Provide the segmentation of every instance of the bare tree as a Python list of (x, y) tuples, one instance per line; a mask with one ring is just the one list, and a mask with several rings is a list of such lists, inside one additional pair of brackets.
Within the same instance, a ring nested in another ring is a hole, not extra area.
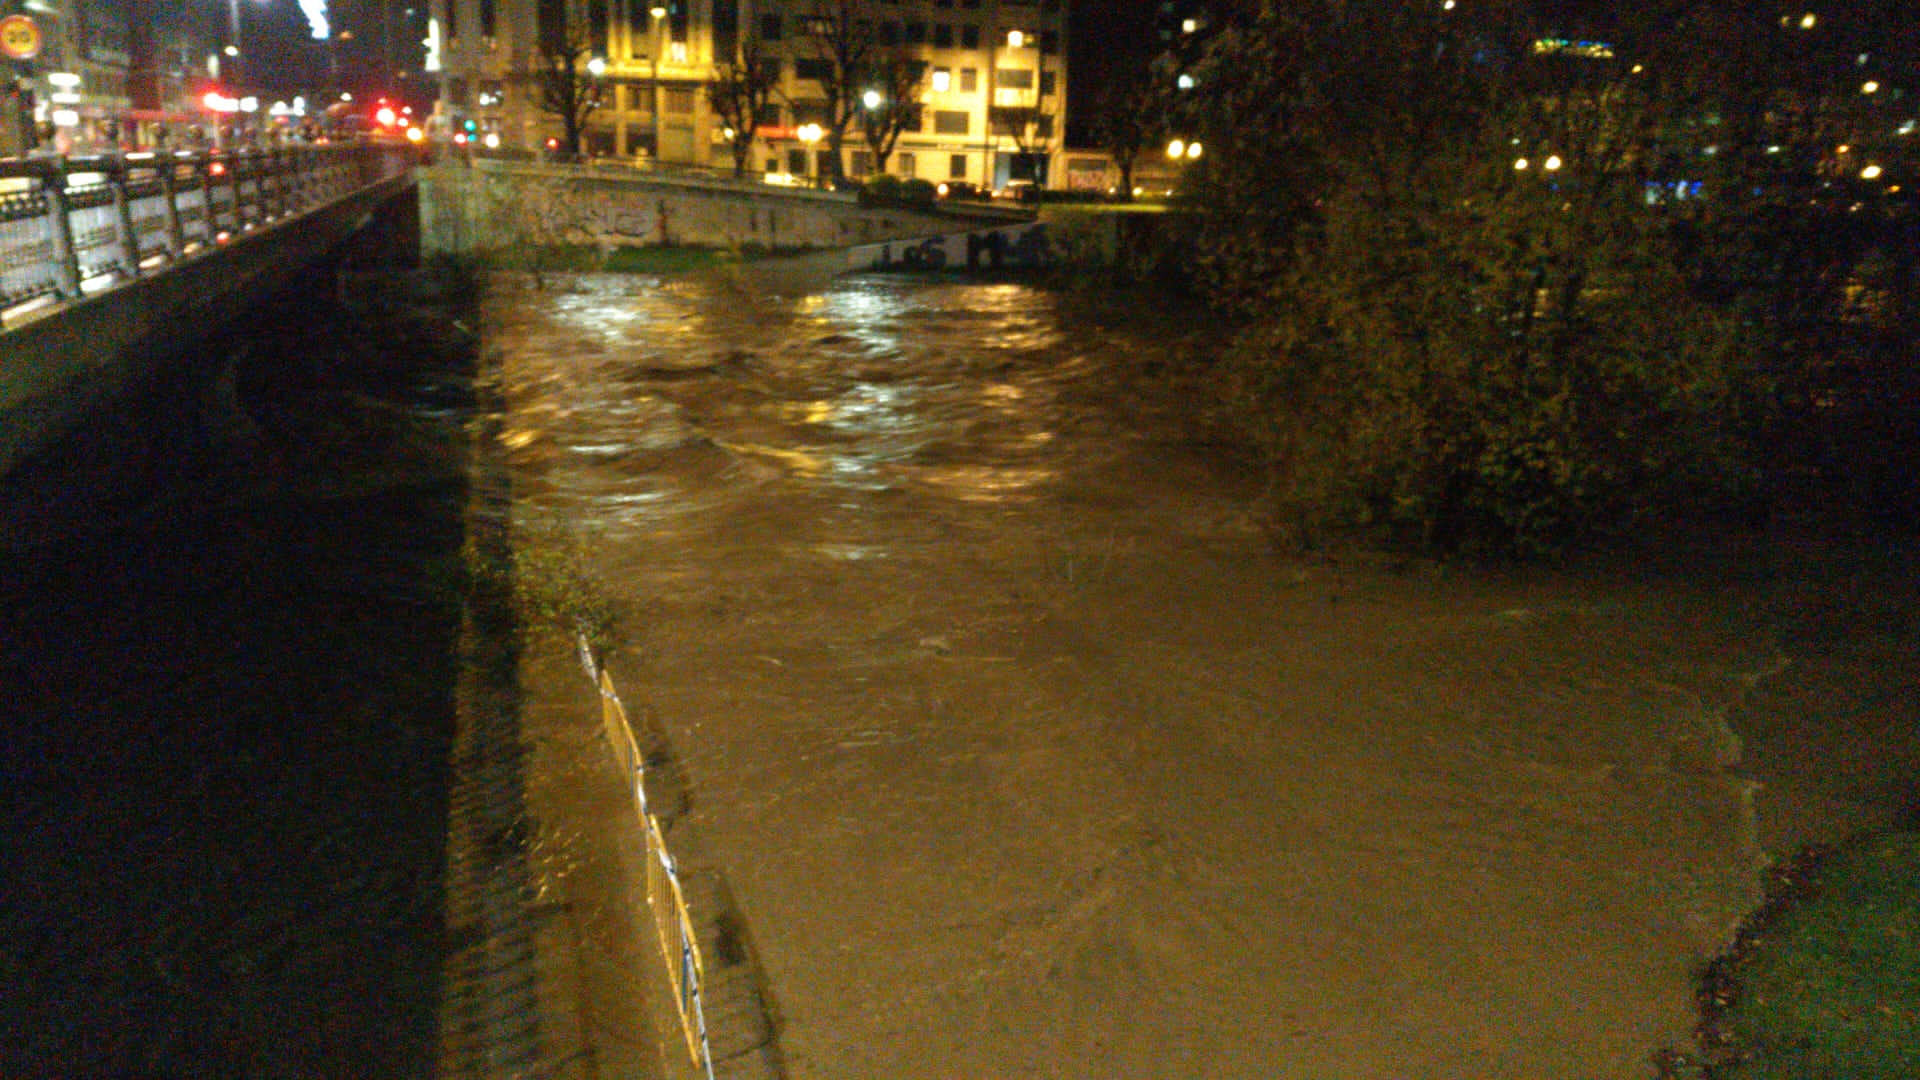
[[(1048, 92), (1049, 84), (1044, 69), (1031, 72), (1035, 83), (1031, 89), (1021, 95), (1025, 100), (1024, 104), (990, 106), (988, 113), (989, 131), (1013, 140), (1016, 152), (1012, 178), (1041, 181), (1039, 162), (1042, 153), (1051, 140), (1058, 106), (1057, 95)], [(1005, 93), (1001, 87), (995, 87), (996, 96)]]
[(562, 146), (575, 155), (582, 153), (582, 140), (589, 115), (602, 104), (600, 80), (592, 70), (590, 29), (577, 20), (568, 18), (543, 22), (530, 80), (536, 89), (535, 102), (538, 109), (556, 117), (562, 126)]
[(744, 177), (759, 115), (772, 100), (779, 83), (778, 61), (769, 57), (757, 35), (750, 34), (742, 39), (735, 57), (716, 66), (715, 77), (707, 84), (707, 92), (715, 112), (726, 126), (737, 178)]
[[(915, 58), (902, 49), (890, 49), (872, 65), (862, 96), (861, 125), (866, 142), (874, 157), (875, 172), (884, 172), (888, 160), (902, 132), (919, 127), (921, 114), (919, 99), (929, 65), (926, 61)], [(869, 107), (866, 96), (869, 92), (875, 96)]]
[(815, 0), (801, 17), (802, 33), (808, 55), (801, 57), (798, 78), (818, 84), (822, 97), (828, 155), (828, 183), (833, 184), (843, 176), (842, 150), (848, 128), (852, 125), (862, 104), (861, 100), (879, 45), (876, 22), (866, 0)]

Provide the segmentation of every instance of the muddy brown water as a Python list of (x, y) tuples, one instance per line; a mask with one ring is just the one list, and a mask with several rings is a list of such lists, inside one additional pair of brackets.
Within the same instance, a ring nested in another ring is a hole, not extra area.
[(505, 402), (504, 435), (523, 543), (569, 548), (622, 615), (616, 674), (659, 717), (692, 789), (681, 837), (725, 874), (757, 949), (794, 1077), (1638, 1077), (1661, 1047), (1687, 1045), (1693, 974), (1752, 904), (1769, 851), (1886, 819), (1912, 760), (1912, 590), (1860, 584), (1903, 580), (1897, 550), (1785, 550), (1768, 537), (1702, 562), (1567, 573), (1484, 574), (1276, 556), (1248, 512), (1245, 486), (1197, 451), (1133, 375), (1184, 346), (1190, 321), (1174, 311), (1095, 319), (1067, 299), (1019, 283), (735, 272), (694, 280), (600, 277), (494, 282), (481, 333)]

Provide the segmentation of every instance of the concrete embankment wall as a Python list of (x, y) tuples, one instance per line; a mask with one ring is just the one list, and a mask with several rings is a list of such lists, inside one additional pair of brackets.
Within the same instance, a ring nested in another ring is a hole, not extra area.
[(780, 187), (754, 181), (655, 174), (620, 166), (565, 166), (445, 161), (421, 172), (428, 248), (435, 251), (456, 252), (550, 244), (588, 244), (604, 248), (667, 245), (761, 248), (772, 250), (837, 248), (961, 231), (972, 224), (971, 216), (861, 206), (853, 195)]

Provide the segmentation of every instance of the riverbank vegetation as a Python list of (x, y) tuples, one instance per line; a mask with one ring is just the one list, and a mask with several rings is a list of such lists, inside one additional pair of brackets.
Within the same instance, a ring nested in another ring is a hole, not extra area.
[(1861, 87), (1863, 78), (1916, 87), (1913, 42), (1879, 41), (1875, 20), (1807, 28), (1737, 11), (1647, 5), (1586, 21), (1524, 3), (1393, 4), (1234, 5), (1175, 63), (1192, 84), (1168, 105), (1168, 134), (1203, 140), (1208, 153), (1185, 166), (1180, 215), (1167, 215), (1120, 262), (1163, 284), (1170, 269), (1237, 328), (1232, 344), (1193, 371), (1226, 435), (1258, 461), (1274, 535), (1298, 547), (1349, 537), (1439, 555), (1550, 557), (1662, 523), (1751, 522), (1812, 507), (1886, 521), (1920, 521), (1920, 375), (1911, 364), (1919, 241), (1907, 115)]
[(1731, 950), (1709, 968), (1702, 987), (1701, 1053), (1670, 1053), (1661, 1060), (1661, 1075), (1672, 1080), (1772, 1080), (1839, 1075), (1859, 1080), (1901, 1080), (1920, 1074), (1920, 907), (1920, 832), (1896, 831), (1867, 837), (1840, 848), (1810, 851), (1775, 874), (1768, 904), (1748, 922)]

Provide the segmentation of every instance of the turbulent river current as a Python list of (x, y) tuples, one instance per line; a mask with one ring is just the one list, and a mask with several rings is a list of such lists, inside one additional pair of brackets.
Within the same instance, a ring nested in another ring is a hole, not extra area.
[(1752, 801), (1723, 705), (1777, 660), (1687, 590), (1623, 589), (1279, 558), (1265, 539), (1232, 472), (1209, 464), (1132, 375), (1182, 344), (1179, 314), (1101, 320), (1027, 284), (855, 277), (826, 282), (735, 274), (675, 281), (605, 276), (494, 284), (480, 331), (504, 404), (502, 435), (522, 544), (566, 546), (619, 613), (615, 672), (664, 728), (692, 791), (686, 831), (725, 877), (756, 946), (788, 1070), (796, 1077), (1627, 1077), (1648, 1075), (1654, 1051), (1687, 1042), (1693, 974), (1753, 901), (1759, 866)]

